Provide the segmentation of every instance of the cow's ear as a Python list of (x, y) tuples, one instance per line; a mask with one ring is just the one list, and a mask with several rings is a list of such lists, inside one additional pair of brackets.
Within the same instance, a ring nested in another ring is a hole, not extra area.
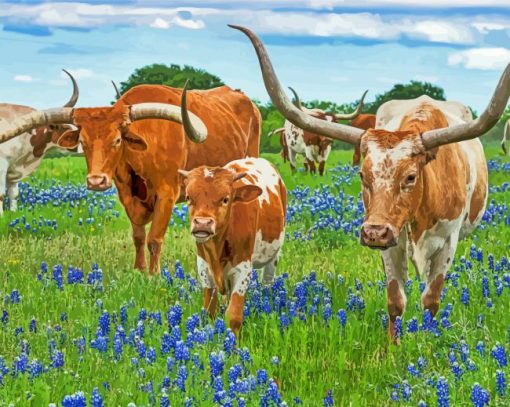
[(61, 135), (57, 142), (57, 144), (59, 147), (71, 150), (76, 149), (79, 145), (79, 135), (80, 131), (78, 130), (68, 129)]
[(126, 142), (127, 147), (133, 150), (138, 151), (143, 151), (147, 150), (148, 146), (146, 142), (143, 138), (136, 134), (128, 130), (127, 132), (122, 135), (123, 140)]
[(234, 191), (234, 201), (241, 202), (249, 202), (255, 199), (262, 194), (263, 190), (259, 187), (254, 185), (244, 185), (237, 187)]

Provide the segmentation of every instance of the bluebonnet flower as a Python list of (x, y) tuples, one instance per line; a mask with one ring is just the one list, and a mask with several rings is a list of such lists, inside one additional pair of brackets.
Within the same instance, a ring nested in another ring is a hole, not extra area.
[(19, 374), (25, 373), (27, 371), (29, 362), (28, 357), (25, 353), (21, 353), (19, 356), (15, 357), (12, 366), (12, 371), (14, 375)]
[(86, 407), (86, 398), (83, 392), (79, 391), (71, 395), (66, 395), (63, 400), (62, 403), (62, 407)]
[(388, 328), (389, 318), (387, 314), (385, 313), (381, 315), (381, 321), (383, 328), (384, 329), (386, 330)]
[(507, 383), (506, 379), (505, 374), (502, 370), (497, 370), (496, 373), (496, 386), (497, 392), (499, 396), (503, 397), (506, 395), (507, 387)]
[(173, 327), (179, 325), (180, 325), (182, 317), (182, 309), (181, 304), (177, 303), (173, 306), (171, 306), (167, 314), (167, 319), (169, 327)]
[(489, 405), (490, 399), (490, 395), (487, 390), (483, 389), (478, 383), (476, 383), (472, 386), (471, 399), (473, 406), (478, 407), (483, 407), (487, 405)]
[(10, 300), (12, 304), (17, 304), (20, 302), (21, 298), (18, 290), (17, 289), (13, 289), (10, 296)]
[(224, 349), (227, 354), (230, 355), (234, 349), (236, 345), (236, 339), (235, 335), (230, 328), (227, 331), (224, 342)]
[(324, 403), (323, 403), (325, 407), (331, 407), (335, 404), (334, 403), (332, 392), (331, 390), (328, 390), (326, 397), (324, 399)]
[(68, 270), (67, 281), (68, 284), (80, 284), (84, 282), (84, 275), (83, 271), (79, 268), (75, 268), (71, 266), (70, 266)]
[(340, 324), (343, 327), (341, 328), (345, 328), (346, 322), (346, 312), (344, 309), (340, 309), (337, 314), (337, 316), (339, 320)]
[(63, 288), (63, 279), (62, 266), (60, 265), (55, 265), (53, 268), (53, 279), (57, 285), (57, 286), (61, 291)]
[(482, 279), (482, 293), (484, 298), (490, 297), (488, 296), (490, 295), (489, 288), (489, 281), (487, 276), (485, 275)]
[(416, 317), (413, 317), (407, 324), (407, 332), (411, 333), (415, 333), (418, 331), (419, 327), (418, 321)]
[(121, 324), (125, 326), (127, 324), (128, 320), (127, 311), (127, 307), (124, 305), (122, 305), (120, 309), (121, 320)]
[(154, 348), (152, 347), (151, 346), (148, 350), (147, 355), (147, 361), (149, 364), (153, 364), (156, 360), (156, 353)]
[(64, 356), (62, 352), (58, 350), (55, 350), (51, 355), (51, 361), (50, 366), (54, 368), (58, 369), (64, 366)]
[(196, 313), (195, 313), (187, 319), (186, 324), (186, 329), (188, 333), (190, 333), (194, 331), (195, 329), (199, 327), (200, 321), (199, 315)]
[(235, 364), (229, 369), (228, 376), (229, 382), (234, 383), (235, 383), (238, 378), (240, 378), (240, 377), (242, 373), (242, 368), (239, 364)]
[(104, 406), (102, 397), (97, 387), (95, 387), (92, 392), (91, 398), (90, 402), (92, 407), (102, 407)]
[[(29, 363), (28, 368), (28, 370), (31, 381), (32, 380), (42, 374), (44, 370), (44, 365), (36, 359), (34, 359)], [(0, 375), (1, 377), (1, 373), (0, 371)]]
[(427, 407), (427, 405), (425, 401), (421, 400), (418, 402), (418, 407)]
[(483, 358), (485, 351), (485, 345), (483, 341), (479, 341), (476, 346), (476, 349)]
[(405, 379), (402, 384), (402, 396), (405, 401), (409, 401), (411, 397), (412, 393), (412, 389), (408, 382)]
[(268, 380), (268, 376), (267, 371), (263, 369), (259, 369), (257, 372), (257, 383), (260, 385), (266, 384)]
[(399, 316), (397, 316), (395, 320), (394, 328), (395, 330), (395, 334), (396, 338), (401, 338), (403, 334), (402, 323), (402, 318)]
[(160, 407), (170, 407), (170, 403), (168, 397), (168, 396), (164, 390), (160, 399)]
[(175, 359), (178, 361), (188, 361), (190, 358), (190, 352), (184, 341), (177, 341), (175, 347)]
[(105, 310), (104, 309), (99, 319), (99, 326), (101, 334), (101, 335), (105, 336), (109, 334), (110, 332), (110, 317), (109, 313)]
[(183, 280), (185, 279), (184, 270), (183, 266), (182, 265), (178, 259), (175, 264), (175, 274), (176, 278)]
[(173, 278), (170, 273), (167, 266), (164, 266), (162, 269), (161, 274), (166, 281), (168, 285), (172, 285), (173, 283)]
[(467, 287), (463, 287), (462, 289), (461, 298), (461, 302), (466, 306), (470, 305), (469, 304), (469, 290)]
[(495, 346), (493, 348), (491, 352), (492, 357), (495, 359), (498, 364), (499, 368), (504, 367), (508, 365), (507, 357), (505, 348), (498, 342), (497, 342)]
[(436, 392), (438, 404), (438, 407), (449, 407), (449, 389), (448, 382), (445, 378), (441, 376), (438, 380), (438, 382), (436, 388)]
[(279, 365), (280, 361), (278, 357), (279, 356), (275, 356), (271, 357), (271, 363), (276, 366)]
[(187, 378), (188, 373), (187, 372), (186, 366), (180, 366), (177, 375), (176, 384), (179, 389), (183, 392), (187, 391), (186, 390), (186, 386), (185, 386)]
[(35, 318), (32, 318), (29, 325), (29, 332), (36, 333), (37, 331), (37, 323)]
[(328, 322), (332, 315), (332, 310), (331, 303), (330, 305), (329, 303), (324, 306), (323, 315), (323, 320), (326, 322)]
[(220, 352), (211, 352), (209, 356), (209, 360), (211, 369), (211, 378), (218, 376), (223, 374), (224, 364), (224, 354), (221, 350)]

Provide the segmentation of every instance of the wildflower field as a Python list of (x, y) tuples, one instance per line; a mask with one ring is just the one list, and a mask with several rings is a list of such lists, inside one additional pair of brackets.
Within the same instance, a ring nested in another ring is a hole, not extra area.
[(278, 155), (265, 155), (279, 166), (289, 191), (287, 236), (275, 282), (270, 289), (261, 286), (254, 271), (245, 308), (245, 321), (240, 342), (227, 328), (222, 317), (213, 322), (204, 315), (195, 266), (195, 247), (188, 230), (186, 206), (178, 205), (167, 232), (160, 276), (150, 277), (132, 269), (134, 253), (130, 225), (114, 191), (93, 194), (84, 188), (85, 164), (83, 157), (45, 159), (40, 169), (22, 185), (18, 212), (6, 212), (0, 223), (0, 405), (29, 406), (195, 406), (303, 405), (308, 406), (510, 406), (510, 366), (510, 162), (493, 147), (487, 149), (491, 183), (488, 207), (479, 229), (460, 245), (443, 290), (441, 308), (435, 319), (420, 309), (420, 293), (424, 286), (411, 269), (406, 288), (408, 303), (404, 318), (399, 321), (400, 347), (389, 343), (385, 330), (387, 323), (385, 281), (379, 254), (359, 245), (357, 236), (363, 215), (357, 169), (349, 166), (350, 152), (333, 152), (325, 178), (299, 173), (293, 176)]

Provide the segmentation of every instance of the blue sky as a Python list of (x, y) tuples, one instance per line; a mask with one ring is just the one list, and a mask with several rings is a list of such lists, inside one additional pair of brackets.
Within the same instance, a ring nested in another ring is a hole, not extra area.
[(510, 0), (344, 0), (244, 1), (102, 0), (52, 2), (36, 0), (0, 1), (0, 86), (3, 102), (21, 103), (39, 108), (58, 106), (69, 97), (70, 85), (59, 69), (66, 68), (75, 74), (81, 89), (80, 106), (106, 106), (114, 98), (110, 80), (123, 81), (136, 68), (150, 63), (186, 64), (205, 69), (219, 76), (232, 87), (240, 88), (252, 97), (264, 101), (268, 99), (261, 78), (254, 51), (243, 34), (226, 27), (227, 22), (244, 25), (259, 33), (267, 46), (281, 81), (295, 88), (304, 100), (317, 98), (347, 103), (358, 98), (364, 89), (370, 89), (368, 100), (397, 83), (415, 79), (429, 81), (444, 87), (448, 98), (464, 102), (479, 111), (484, 108), (503, 69), (510, 60)]

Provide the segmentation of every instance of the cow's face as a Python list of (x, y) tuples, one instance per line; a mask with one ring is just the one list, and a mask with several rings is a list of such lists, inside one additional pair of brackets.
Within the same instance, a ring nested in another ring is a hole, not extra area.
[(77, 130), (64, 133), (58, 141), (60, 146), (67, 148), (77, 147), (81, 143), (87, 164), (87, 188), (96, 191), (103, 191), (109, 189), (112, 185), (112, 179), (121, 157), (124, 145), (131, 150), (142, 151), (148, 148), (143, 138), (133, 132), (130, 127), (129, 114), (129, 106), (119, 104), (112, 107), (75, 109), (73, 117)]
[(259, 187), (252, 185), (247, 185), (239, 181), (245, 174), (236, 174), (226, 169), (219, 167), (209, 167), (201, 166), (189, 172), (179, 170), (180, 174), (184, 177), (185, 196), (188, 205), (191, 225), (191, 232), (197, 243), (205, 243), (216, 235), (221, 235), (228, 225), (232, 204), (236, 202), (249, 202), (258, 197), (263, 192)]
[[(47, 126), (33, 129), (31, 134), (30, 141), (33, 148), (33, 154), (35, 157), (39, 157), (43, 156), (45, 152), (55, 147), (60, 148), (58, 141), (63, 134), (71, 130), (76, 130), (75, 126), (67, 124), (51, 124)], [(65, 150), (76, 152), (76, 148), (65, 148)]]
[(404, 225), (413, 218), (421, 199), (423, 188), (422, 176), (423, 168), (430, 158), (423, 148), (419, 134), (415, 134), (411, 132), (389, 132), (382, 130), (370, 130), (362, 137), (361, 149), (364, 159), (360, 173), (362, 184), (362, 193), (365, 210), (365, 221), (362, 226), (361, 233), (361, 243), (369, 247), (383, 249), (396, 245), (398, 237)]

